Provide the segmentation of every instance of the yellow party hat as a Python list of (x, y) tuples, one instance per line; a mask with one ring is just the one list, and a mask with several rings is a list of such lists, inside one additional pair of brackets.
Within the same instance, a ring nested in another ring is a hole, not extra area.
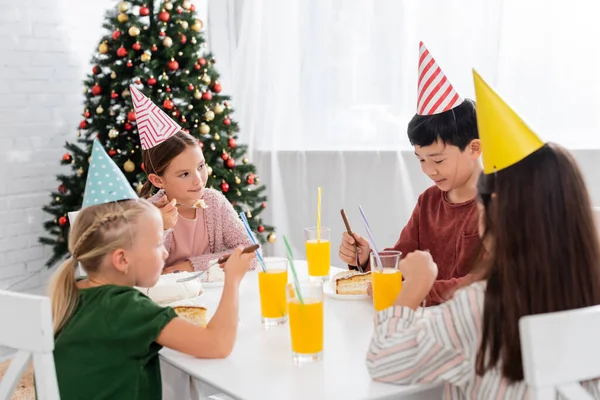
[(506, 103), (481, 77), (477, 72), (473, 70), (476, 99), (477, 122), (481, 142), (484, 174), (489, 174), (501, 170), (518, 162), (542, 147), (544, 143)]

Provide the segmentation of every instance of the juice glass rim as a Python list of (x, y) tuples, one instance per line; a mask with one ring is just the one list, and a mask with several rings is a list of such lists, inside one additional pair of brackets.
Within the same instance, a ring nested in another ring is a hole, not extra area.
[[(280, 272), (287, 271), (288, 271), (290, 267), (289, 265), (289, 261), (287, 258), (283, 257), (269, 257), (263, 259), (267, 271), (262, 271), (262, 269), (259, 269), (258, 273), (268, 273), (269, 271), (273, 272), (282, 271)], [(283, 263), (281, 262), (285, 263), (285, 267), (281, 266), (273, 266), (274, 264), (279, 263)], [(271, 265), (271, 268), (268, 267)]]

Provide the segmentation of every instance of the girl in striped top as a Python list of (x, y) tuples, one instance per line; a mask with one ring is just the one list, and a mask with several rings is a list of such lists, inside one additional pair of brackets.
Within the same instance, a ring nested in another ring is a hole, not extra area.
[[(591, 204), (582, 176), (572, 156), (560, 146), (548, 143), (506, 168), (489, 175), (482, 174), (478, 183), (479, 203), (479, 230), (485, 254), (478, 266), (481, 280), (457, 291), (451, 300), (430, 310), (424, 318), (415, 317), (415, 311), (429, 291), (437, 275), (437, 268), (429, 253), (418, 251), (407, 255), (400, 266), (405, 278), (404, 286), (394, 306), (380, 312), (376, 316), (374, 333), (367, 356), (367, 367), (375, 381), (399, 384), (438, 382), (445, 384), (445, 397), (452, 399), (519, 399), (528, 397), (528, 389), (523, 378), (518, 322), (522, 316), (574, 309), (600, 304), (600, 252)], [(582, 384), (598, 400), (600, 395), (597, 381), (589, 381)]]

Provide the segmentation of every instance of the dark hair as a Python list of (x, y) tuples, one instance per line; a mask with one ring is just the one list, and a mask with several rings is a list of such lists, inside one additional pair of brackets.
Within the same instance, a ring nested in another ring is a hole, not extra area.
[(485, 209), (486, 231), (483, 238), (490, 234), (490, 255), (485, 272), (487, 283), (483, 311), (482, 337), (476, 360), (476, 370), (479, 376), (498, 365), (505, 379), (513, 382), (523, 380), (523, 372), (518, 322), (522, 316), (576, 309), (600, 304), (600, 247), (589, 195), (581, 173), (572, 155), (559, 145), (548, 143), (519, 162), (494, 174), (481, 175), (478, 184), (479, 198)]
[[(189, 134), (183, 131), (179, 131), (174, 135), (158, 145), (147, 150), (142, 150), (142, 159), (144, 164), (144, 168), (147, 175), (151, 174), (162, 175), (173, 159), (184, 151), (187, 147), (199, 146), (199, 141)], [(148, 179), (141, 188), (140, 197), (144, 198), (151, 194), (153, 190), (153, 185)]]
[(448, 145), (452, 145), (458, 147), (462, 152), (472, 140), (479, 138), (477, 125), (475, 105), (474, 101), (466, 98), (461, 104), (450, 110), (434, 115), (415, 115), (408, 124), (408, 137), (411, 145), (428, 146), (439, 140)]

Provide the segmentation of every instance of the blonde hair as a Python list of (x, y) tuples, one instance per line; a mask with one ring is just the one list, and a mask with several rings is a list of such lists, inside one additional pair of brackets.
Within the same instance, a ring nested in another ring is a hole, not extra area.
[(63, 328), (77, 307), (79, 294), (76, 283), (75, 272), (78, 261), (88, 274), (96, 272), (101, 264), (105, 256), (120, 248), (127, 249), (132, 248), (134, 233), (131, 228), (145, 212), (154, 208), (149, 202), (141, 200), (128, 200), (89, 206), (80, 211), (69, 235), (69, 250), (72, 256), (64, 262), (53, 276), (50, 285), (50, 295), (52, 302), (53, 325), (55, 335)]

